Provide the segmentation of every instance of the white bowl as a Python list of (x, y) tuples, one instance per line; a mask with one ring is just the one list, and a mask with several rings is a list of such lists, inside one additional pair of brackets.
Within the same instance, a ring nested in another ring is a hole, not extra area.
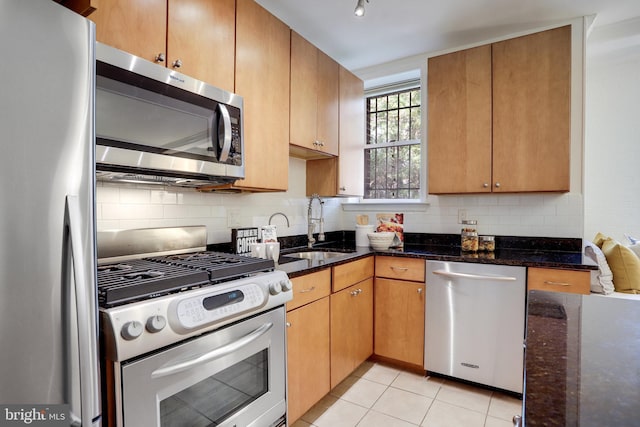
[(387, 250), (392, 243), (394, 238), (395, 234), (394, 232), (376, 232), (372, 233), (366, 233), (369, 239), (370, 245), (374, 250)]

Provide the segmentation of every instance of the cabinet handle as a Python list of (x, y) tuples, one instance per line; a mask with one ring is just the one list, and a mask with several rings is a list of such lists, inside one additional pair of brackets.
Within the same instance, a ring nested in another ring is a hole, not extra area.
[(287, 322), (285, 323), (286, 327), (290, 327), (293, 325), (289, 322)]
[(352, 296), (357, 296), (358, 292), (356, 291), (351, 291), (350, 294)]
[(404, 272), (409, 270), (409, 268), (404, 267), (400, 267), (390, 266), (391, 269), (395, 271), (399, 271)]
[(300, 290), (299, 293), (306, 293), (311, 292), (315, 290), (315, 286), (312, 286), (311, 288)]
[(563, 286), (573, 286), (569, 283), (563, 282), (547, 281), (544, 281), (544, 284), (550, 285)]
[(154, 62), (158, 63), (165, 62), (165, 57), (164, 53), (161, 53), (157, 54), (154, 60)]
[(180, 59), (176, 59), (172, 64), (172, 67), (175, 68), (180, 68), (182, 65), (182, 61)]
[(419, 295), (421, 295), (423, 290), (421, 289), (423, 288), (418, 288), (417, 291)]
[(495, 185), (496, 188), (500, 188), (501, 184), (498, 182), (496, 182)]
[(486, 188), (490, 187), (489, 186), (489, 184), (485, 182), (484, 184), (483, 182), (483, 187)]

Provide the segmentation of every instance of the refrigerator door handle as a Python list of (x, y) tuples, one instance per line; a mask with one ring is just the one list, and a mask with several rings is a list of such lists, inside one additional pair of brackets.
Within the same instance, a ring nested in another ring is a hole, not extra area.
[(447, 277), (458, 278), (471, 279), (480, 280), (503, 281), (515, 281), (518, 280), (514, 277), (506, 276), (501, 276), (485, 275), (462, 273), (452, 272), (444, 270), (436, 270), (432, 273), (438, 275)]
[[(100, 406), (100, 392), (99, 388), (96, 321), (92, 313), (95, 305), (95, 301), (92, 293), (93, 289), (90, 285), (90, 278), (86, 277), (84, 266), (87, 261), (84, 256), (85, 250), (83, 246), (81, 225), (82, 219), (78, 196), (67, 195), (65, 206), (65, 246), (64, 255), (70, 259), (64, 260), (66, 266), (72, 265), (73, 282), (70, 274), (66, 274), (66, 293), (71, 297), (67, 309), (67, 318), (65, 334), (69, 363), (73, 363), (73, 358), (78, 357), (78, 371), (68, 366), (67, 375), (67, 398), (70, 405), (70, 416), (72, 425), (80, 425), (86, 427), (99, 424)], [(73, 389), (79, 381), (80, 386), (79, 407)]]

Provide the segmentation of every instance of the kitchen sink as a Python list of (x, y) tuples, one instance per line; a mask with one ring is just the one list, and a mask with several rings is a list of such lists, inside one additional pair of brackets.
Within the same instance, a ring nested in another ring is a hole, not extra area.
[(283, 254), (283, 256), (298, 258), (302, 259), (317, 260), (324, 260), (344, 256), (350, 254), (347, 252), (321, 251), (319, 250), (311, 250), (298, 252), (293, 253)]

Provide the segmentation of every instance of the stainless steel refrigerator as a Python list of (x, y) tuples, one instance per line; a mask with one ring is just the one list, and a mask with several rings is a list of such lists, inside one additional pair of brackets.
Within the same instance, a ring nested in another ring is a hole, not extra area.
[(94, 108), (95, 30), (91, 22), (50, 0), (0, 0), (0, 106), (0, 372), (0, 406), (31, 405), (69, 405), (70, 417), (75, 425), (90, 426), (100, 424), (100, 407), (97, 338), (97, 312), (95, 290), (95, 217)]

